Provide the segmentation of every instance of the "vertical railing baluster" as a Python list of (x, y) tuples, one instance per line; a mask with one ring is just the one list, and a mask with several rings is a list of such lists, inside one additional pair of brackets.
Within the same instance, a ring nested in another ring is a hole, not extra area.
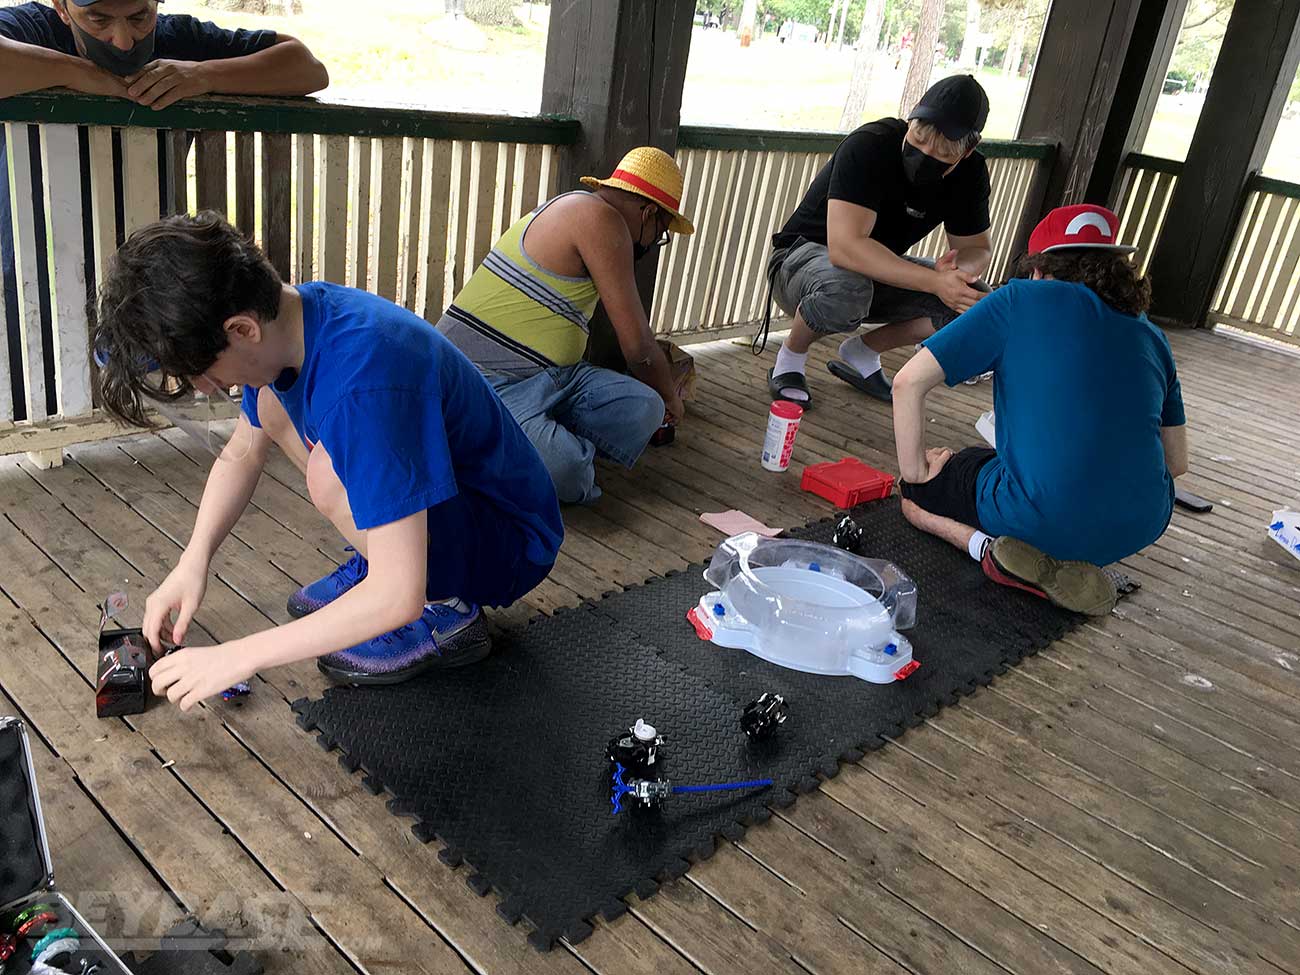
[[(48, 414), (41, 323), (38, 264), (45, 257), (38, 249), (36, 230), (36, 208), (31, 155), (33, 126), (22, 123), (6, 123), (6, 140), (12, 183), (11, 203), (13, 219), (13, 236), (18, 303), (18, 327), (24, 397), (24, 415), (28, 421), (44, 419)], [(153, 199), (157, 200), (157, 184), (155, 180)]]
[(83, 207), (81, 193), (72, 191), (81, 187), (81, 167), (78, 131), (75, 125), (48, 124), (40, 127), (45, 224), (50, 264), (51, 353), (54, 369), (56, 413), (66, 418), (89, 414), (92, 407), (90, 386), (89, 349)]
[(295, 137), (295, 158), (293, 175), (294, 211), (294, 267), (293, 279), (296, 284), (314, 279), (316, 180), (315, 147), (316, 136), (309, 134), (300, 134)]
[(322, 136), (318, 175), (320, 206), (320, 219), (317, 226), (319, 259), (319, 278), (337, 284), (347, 283), (349, 172), (349, 140), (347, 136)]
[(379, 168), (374, 197), (375, 255), (374, 284), (376, 293), (390, 300), (397, 301), (399, 276), (398, 258), (402, 211), (402, 139), (398, 137), (378, 139)]
[(221, 131), (200, 131), (196, 139), (196, 206), (197, 210), (212, 210), (229, 219), (228, 197), (228, 133)]
[(269, 261), (285, 281), (290, 279), (291, 259), (292, 155), (292, 136), (284, 133), (264, 133), (262, 137), (260, 237), (263, 249)]
[(240, 231), (250, 237), (255, 235), (256, 225), (255, 134), (250, 132), (236, 132), (235, 140), (235, 224)]

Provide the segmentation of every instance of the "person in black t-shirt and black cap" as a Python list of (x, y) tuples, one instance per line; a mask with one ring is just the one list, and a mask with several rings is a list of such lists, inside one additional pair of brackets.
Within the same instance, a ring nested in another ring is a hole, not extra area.
[[(768, 272), (774, 298), (795, 321), (768, 379), (772, 397), (811, 406), (804, 370), (809, 346), (824, 334), (849, 333), (829, 367), (832, 374), (877, 399), (891, 401), (891, 387), (881, 368), (880, 353), (916, 344), (972, 306), (988, 290), (979, 280), (991, 262), (988, 170), (983, 156), (976, 151), (990, 107), (984, 90), (971, 75), (944, 78), (927, 91), (907, 120), (888, 118), (865, 124), (847, 136), (814, 180), (795, 212), (774, 239)], [(942, 222), (951, 249), (937, 262), (901, 256)], [(859, 337), (853, 334), (863, 322), (881, 326)]]

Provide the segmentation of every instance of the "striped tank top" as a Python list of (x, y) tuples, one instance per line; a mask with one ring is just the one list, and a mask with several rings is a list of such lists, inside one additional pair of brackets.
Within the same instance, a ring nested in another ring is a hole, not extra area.
[(437, 328), (484, 372), (525, 378), (546, 368), (571, 365), (581, 360), (586, 350), (590, 319), (600, 298), (591, 277), (570, 277), (549, 272), (531, 259), (523, 247), (524, 235), (532, 223), (558, 196), (517, 221), (499, 239), (439, 321)]

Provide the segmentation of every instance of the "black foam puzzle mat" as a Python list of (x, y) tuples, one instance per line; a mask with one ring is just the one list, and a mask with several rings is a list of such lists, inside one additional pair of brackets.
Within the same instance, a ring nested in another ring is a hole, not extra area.
[[(699, 565), (542, 619), (498, 638), (492, 655), (481, 664), (382, 688), (331, 687), (321, 699), (294, 702), (297, 718), (373, 792), (390, 795), (389, 811), (413, 818), (416, 837), (441, 842), (444, 863), (468, 866), (467, 881), (479, 894), (497, 893), (499, 914), (510, 923), (527, 920), (533, 945), (546, 950), (562, 937), (575, 944), (591, 933), (594, 916), (617, 917), (631, 892), (644, 898), (712, 853), (719, 837), (734, 839), (837, 772), (841, 762), (856, 760), (1072, 630), (1082, 619), (1034, 597), (991, 584), (967, 555), (907, 525), (895, 498), (858, 507), (851, 513), (865, 533), (861, 554), (897, 563), (918, 586), (917, 624), (907, 633), (921, 666), (905, 680), (887, 685), (796, 672), (700, 640), (685, 615), (709, 589)], [(772, 788), (671, 798), (661, 809), (612, 812), (605, 744), (640, 717), (655, 725), (666, 739), (662, 774), (676, 785), (772, 778)], [(752, 742), (740, 731), (741, 709), (766, 690), (784, 695), (791, 715), (770, 741)], [(834, 518), (787, 532), (787, 536), (830, 542)]]

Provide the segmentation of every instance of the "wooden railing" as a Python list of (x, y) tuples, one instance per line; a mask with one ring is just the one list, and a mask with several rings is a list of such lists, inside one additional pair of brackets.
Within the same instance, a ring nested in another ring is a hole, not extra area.
[[(555, 191), (555, 148), (575, 142), (579, 125), (568, 119), (479, 116), (301, 100), (207, 100), (184, 103), (155, 114), (121, 101), (59, 93), (22, 96), (0, 103), (13, 172), (12, 208), (19, 296), (18, 329), (21, 353), (13, 363), (0, 341), (0, 423), (87, 419), (92, 413), (86, 305), (116, 247), (134, 230), (168, 213), (213, 208), (256, 237), (286, 281), (320, 279), (369, 289), (435, 321), (505, 227)], [(50, 441), (10, 427), (0, 430), (0, 453)], [(89, 214), (79, 193), (83, 171), (90, 175)], [(65, 442), (94, 435), (64, 423)], [(11, 328), (0, 303), (0, 337)], [(33, 145), (38, 149), (39, 174), (31, 164)], [(88, 253), (82, 227), (90, 227)], [(115, 154), (122, 177), (115, 181)]]
[(1300, 342), (1300, 185), (1258, 176), (1250, 181), (1246, 203), (1233, 246), (1216, 294), (1211, 317), (1215, 321), (1285, 341)]
[[(677, 158), (687, 177), (684, 198), (698, 229), (693, 237), (674, 241), (661, 258), (652, 311), (652, 323), (659, 334), (681, 337), (717, 333), (753, 323), (762, 318), (767, 292), (766, 271), (771, 236), (791, 214), (814, 177), (844, 137), (842, 133), (798, 132), (781, 133), (727, 128), (682, 127)], [(989, 280), (999, 284), (1007, 275), (1013, 244), (1037, 169), (1051, 156), (1052, 147), (1040, 143), (988, 142), (980, 146), (990, 165), (994, 257)], [(914, 248), (913, 254), (935, 258), (946, 249), (941, 227)]]
[[(1286, 341), (1300, 341), (1300, 185), (1256, 175), (1251, 179), (1235, 239), (1216, 292), (1210, 314), (1211, 321)], [(1183, 167), (1180, 162), (1132, 153), (1128, 158), (1116, 208), (1121, 220), (1120, 241), (1137, 246), (1142, 267), (1145, 272), (1162, 230), (1167, 210)]]
[(1118, 237), (1120, 243), (1137, 247), (1141, 268), (1145, 273), (1164, 223), (1165, 215), (1183, 165), (1179, 162), (1135, 153), (1128, 157), (1122, 179), (1117, 202), (1113, 209), (1120, 218), (1120, 231)]
[[(435, 322), (499, 235), (513, 220), (556, 192), (557, 152), (578, 140), (579, 126), (572, 119), (483, 116), (294, 99), (202, 99), (153, 113), (123, 101), (64, 93), (40, 93), (0, 101), (12, 170), (13, 226), (19, 294), (16, 321), (8, 321), (0, 304), (0, 335), (18, 334), (17, 353), (10, 362), (7, 343), (0, 340), (0, 453), (53, 448), (113, 432), (93, 410), (86, 310), (111, 256), (128, 234), (167, 213), (214, 208), (256, 238), (287, 281), (326, 280), (371, 290)], [(755, 322), (762, 314), (770, 236), (786, 218), (843, 135), (684, 127), (678, 155), (686, 174), (685, 201), (699, 232), (676, 242), (660, 258), (652, 321), (659, 334), (714, 336), (727, 327)], [(991, 162), (995, 282), (1003, 277), (1034, 174), (1052, 150), (1045, 145), (991, 142), (982, 147)], [(915, 249), (932, 257), (942, 251), (941, 233)]]

